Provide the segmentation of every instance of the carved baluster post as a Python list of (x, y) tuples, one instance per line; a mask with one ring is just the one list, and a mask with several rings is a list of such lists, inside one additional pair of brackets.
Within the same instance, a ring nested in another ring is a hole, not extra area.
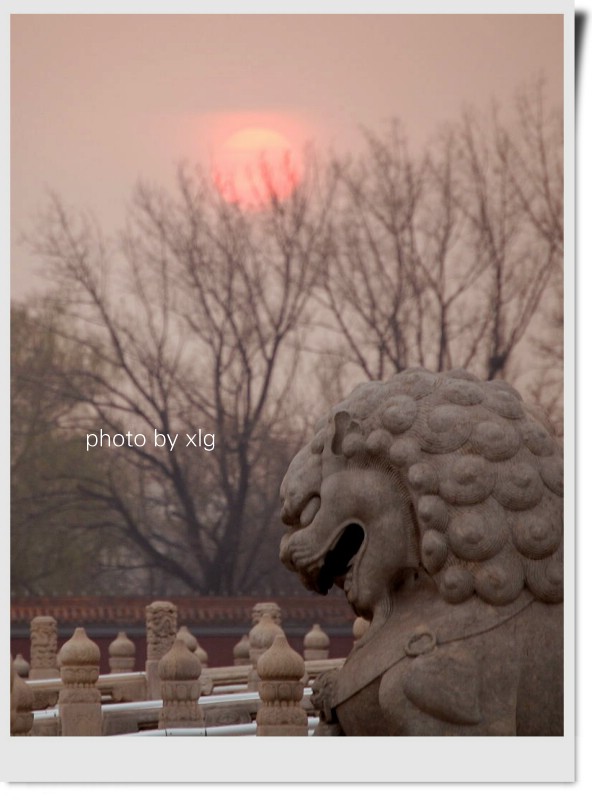
[(252, 666), (248, 679), (248, 687), (250, 691), (257, 691), (259, 683), (259, 678), (257, 670), (258, 661), (260, 657), (273, 643), (277, 635), (283, 633), (282, 629), (275, 623), (269, 613), (264, 613), (259, 621), (251, 630), (249, 636), (249, 647), (250, 659)]
[(30, 625), (31, 645), (30, 656), (31, 660), (29, 678), (36, 679), (59, 677), (59, 670), (57, 662), (57, 621), (51, 616), (37, 616), (32, 620)]
[(30, 664), (25, 660), (21, 653), (18, 653), (14, 660), (14, 667), (18, 675), (22, 678), (29, 678)]
[(330, 641), (328, 636), (321, 628), (319, 624), (314, 624), (311, 630), (304, 636), (304, 660), (317, 660), (329, 658), (329, 647)]
[(99, 647), (87, 637), (84, 628), (78, 627), (73, 635), (62, 647), (59, 654), (61, 679), (64, 687), (59, 692), (59, 706), (61, 730), (61, 736), (101, 736), (102, 730), (101, 697), (97, 685), (99, 674), (100, 652)]
[(158, 662), (171, 648), (175, 640), (177, 629), (177, 608), (173, 603), (166, 601), (155, 601), (146, 607), (147, 647), (146, 675), (147, 685), (147, 699), (161, 699), (160, 681), (158, 673)]
[[(196, 656), (200, 662), (201, 668), (208, 667), (208, 657), (206, 651), (200, 646), (198, 641), (194, 635), (189, 630), (186, 626), (181, 626), (175, 638), (182, 640), (186, 645), (190, 652)], [(200, 681), (200, 693), (203, 695), (208, 695), (212, 693), (214, 686), (212, 679), (202, 675)]]
[(199, 658), (202, 668), (208, 667), (208, 654), (201, 646), (196, 638), (189, 630), (186, 626), (181, 626), (177, 634), (177, 638), (181, 638), (186, 644), (189, 650)]
[(233, 662), (235, 666), (243, 666), (251, 663), (249, 655), (249, 638), (246, 633), (237, 644), (233, 647)]
[(183, 640), (187, 647), (191, 653), (195, 653), (198, 647), (198, 642), (196, 638), (189, 630), (187, 626), (184, 625), (179, 627), (179, 629), (175, 638)]
[(110, 644), (108, 649), (109, 655), (109, 665), (111, 673), (127, 673), (134, 672), (136, 647), (134, 643), (127, 636), (125, 632), (119, 632), (114, 640)]
[(159, 728), (190, 727), (203, 727), (204, 719), (202, 711), (198, 704), (200, 693), (199, 677), (202, 669), (200, 659), (189, 650), (183, 638), (177, 636), (172, 647), (159, 663), (158, 670), (161, 686), (163, 706), (159, 716)]
[(254, 626), (259, 622), (260, 622), (264, 614), (269, 614), (275, 624), (281, 627), (282, 619), (281, 608), (276, 602), (261, 602), (254, 605), (252, 612), (252, 626)]
[(34, 720), (33, 713), (33, 691), (21, 677), (16, 670), (15, 663), (11, 658), (10, 691), (10, 733), (14, 736), (30, 736)]
[(263, 704), (257, 712), (257, 736), (306, 736), (308, 732), (308, 721), (307, 714), (301, 704), (303, 693), (302, 678), (304, 674), (304, 662), (301, 656), (290, 647), (284, 634), (280, 633), (276, 636), (272, 645), (259, 659), (257, 667), (260, 679), (259, 692)]

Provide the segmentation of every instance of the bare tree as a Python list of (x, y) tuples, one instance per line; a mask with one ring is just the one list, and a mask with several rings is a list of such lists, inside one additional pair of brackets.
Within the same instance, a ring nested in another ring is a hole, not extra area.
[[(337, 167), (340, 190), (340, 212), (334, 223), (335, 244), (326, 268), (320, 301), (329, 314), (341, 338), (340, 356), (357, 365), (367, 379), (383, 379), (393, 372), (419, 364), (439, 370), (458, 364), (458, 355), (453, 348), (455, 340), (466, 342), (466, 331), (480, 325), (473, 311), (464, 314), (461, 324), (455, 311), (470, 292), (485, 267), (481, 259), (466, 259), (466, 222), (456, 197), (458, 174), (454, 137), (444, 137), (437, 151), (414, 157), (410, 155), (399, 123), (394, 123), (384, 140), (368, 134), (366, 151), (357, 164)], [(463, 360), (470, 361), (473, 354), (470, 347)]]
[[(561, 277), (563, 253), (562, 152), (560, 116), (547, 112), (541, 85), (520, 95), (516, 121), (503, 120), (497, 108), (487, 119), (468, 112), (417, 154), (409, 149), (400, 124), (395, 122), (384, 136), (368, 133), (366, 150), (355, 160), (335, 161), (322, 171), (309, 160), (309, 172), (290, 197), (280, 201), (262, 162), (262, 177), (270, 202), (251, 212), (220, 198), (204, 180), (181, 168), (174, 196), (143, 184), (136, 190), (123, 234), (107, 241), (90, 219), (71, 216), (55, 198), (33, 242), (46, 267), (52, 266), (66, 325), (54, 332), (68, 350), (82, 356), (56, 365), (56, 385), (69, 410), (63, 418), (84, 451), (86, 431), (145, 435), (144, 447), (131, 442), (102, 451), (101, 471), (80, 470), (77, 494), (117, 541), (107, 565), (115, 578), (130, 572), (160, 590), (232, 593), (263, 591), (280, 585), (275, 536), (278, 485), (292, 453), (326, 401), (336, 401), (356, 379), (382, 379), (409, 366), (420, 365), (436, 370), (465, 366), (484, 378), (515, 377), (529, 366), (530, 394), (560, 414), (561, 380)], [(100, 450), (81, 453), (88, 467)], [(208, 451), (204, 437), (214, 435), (216, 445)]]
[(322, 291), (319, 298), (342, 342), (340, 353), (358, 365), (367, 379), (380, 379), (393, 369), (403, 369), (422, 346), (421, 329), (413, 323), (421, 313), (422, 296), (418, 292), (415, 278), (417, 262), (414, 227), (418, 202), (422, 191), (423, 165), (416, 167), (409, 158), (399, 127), (395, 123), (386, 142), (367, 134), (367, 158), (352, 164), (334, 164), (335, 176), (339, 186), (339, 213), (333, 219), (333, 248), (324, 266)]
[(564, 319), (563, 269), (564, 247), (563, 183), (563, 119), (559, 109), (549, 109), (545, 97), (545, 84), (540, 80), (519, 94), (517, 104), (519, 119), (518, 134), (511, 140), (512, 182), (537, 242), (542, 261), (549, 263), (548, 285), (540, 306), (533, 318), (528, 345), (539, 364), (529, 385), (529, 391), (534, 401), (546, 410), (558, 433), (563, 432), (563, 341)]
[[(499, 120), (497, 111), (493, 111), (489, 129), (484, 129), (473, 115), (466, 114), (458, 135), (463, 175), (457, 198), (471, 229), (475, 250), (485, 259), (482, 306), (487, 323), (483, 339), (486, 349), (483, 354), (487, 360), (485, 376), (489, 379), (506, 374), (506, 366), (533, 321), (553, 273), (561, 270), (563, 250), (562, 201), (563, 191), (561, 167), (562, 149), (560, 140), (549, 136), (543, 116), (530, 117), (528, 109), (540, 103), (539, 95), (521, 96), (519, 107), (522, 126), (514, 133)], [(554, 173), (552, 182), (548, 174), (552, 160)]]
[(438, 370), (454, 367), (467, 367), (486, 379), (507, 376), (511, 361), (518, 370), (531, 333), (546, 324), (541, 315), (561, 275), (563, 251), (563, 206), (561, 116), (545, 109), (543, 87), (538, 85), (518, 96), (516, 122), (503, 122), (496, 108), (488, 118), (467, 112), (459, 124), (449, 126), (425, 151), (410, 156), (400, 125), (395, 122), (385, 137), (367, 136), (367, 149), (358, 162), (335, 167), (339, 185), (337, 211), (332, 220), (334, 245), (325, 269), (320, 301), (324, 309), (323, 325), (335, 336), (331, 351), (343, 364), (350, 362), (368, 379), (382, 379), (392, 372), (417, 364)]
[[(205, 593), (238, 593), (268, 584), (270, 546), (276, 563), (273, 537), (268, 536), (280, 479), (289, 456), (291, 382), (298, 362), (298, 329), (305, 321), (307, 304), (324, 255), (327, 200), (315, 185), (313, 170), (288, 200), (282, 202), (272, 194), (270, 205), (256, 212), (246, 212), (212, 194), (205, 182), (181, 170), (175, 198), (143, 185), (136, 190), (125, 234), (115, 246), (106, 243), (88, 221), (75, 223), (56, 200), (36, 240), (37, 253), (52, 264), (72, 322), (67, 336), (87, 354), (86, 368), (70, 370), (61, 377), (85, 412), (73, 421), (79, 431), (146, 435), (146, 446), (111, 447), (111, 467), (107, 479), (81, 482), (82, 495), (110, 511), (116, 528), (143, 556), (146, 564), (174, 576), (173, 585)], [(154, 446), (155, 430), (164, 437)]]
[(82, 354), (66, 344), (58, 332), (63, 322), (61, 308), (45, 303), (41, 305), (12, 304), (11, 316), (11, 590), (19, 594), (52, 593), (63, 591), (65, 585), (72, 592), (84, 592), (91, 585), (100, 590), (105, 573), (106, 560), (121, 543), (113, 533), (107, 514), (91, 512), (76, 490), (76, 480), (95, 480), (105, 473), (105, 458), (100, 455), (91, 463), (86, 460), (79, 441), (69, 430), (69, 421), (76, 412), (76, 400), (61, 391), (59, 376), (62, 371), (82, 368)]

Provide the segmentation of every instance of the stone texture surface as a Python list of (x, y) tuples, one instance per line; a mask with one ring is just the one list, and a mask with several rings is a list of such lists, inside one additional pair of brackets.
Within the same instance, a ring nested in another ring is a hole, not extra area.
[(191, 653), (195, 653), (198, 647), (198, 643), (196, 638), (189, 630), (186, 625), (182, 625), (179, 629), (175, 637), (184, 641)]
[(33, 713), (33, 692), (26, 682), (18, 673), (15, 666), (15, 662), (11, 659), (10, 686), (10, 734), (14, 736), (30, 736), (32, 729), (34, 720)]
[(147, 649), (147, 659), (158, 661), (167, 653), (173, 644), (177, 633), (177, 610), (175, 605), (167, 601), (155, 601), (146, 607)]
[(257, 666), (259, 659), (267, 649), (271, 647), (277, 635), (284, 633), (280, 626), (275, 623), (270, 613), (266, 612), (260, 618), (258, 622), (252, 628), (249, 634), (249, 654), (252, 667), (248, 679), (248, 687), (250, 691), (257, 691), (259, 684), (259, 678), (257, 670)]
[(352, 634), (355, 642), (361, 638), (366, 633), (370, 626), (370, 622), (362, 617), (356, 617), (356, 618), (352, 627)]
[(30, 636), (31, 640), (30, 659), (31, 659), (29, 677), (33, 679), (51, 678), (60, 676), (57, 661), (57, 622), (52, 616), (37, 616), (30, 621)]
[(109, 646), (109, 664), (111, 673), (126, 673), (134, 671), (135, 661), (136, 646), (127, 636), (126, 632), (120, 631), (115, 639)]
[(181, 626), (177, 634), (177, 638), (182, 638), (187, 645), (188, 649), (198, 657), (203, 668), (208, 668), (208, 654), (200, 644), (197, 639), (189, 630), (186, 626)]
[(76, 628), (74, 634), (62, 647), (59, 654), (60, 671), (63, 687), (59, 693), (59, 706), (61, 733), (62, 736), (102, 736), (101, 696), (97, 686), (99, 674), (100, 651), (97, 645), (88, 638), (83, 628)]
[(19, 652), (14, 659), (14, 666), (17, 673), (21, 678), (29, 678), (30, 665), (23, 656)]
[(252, 626), (256, 625), (262, 618), (263, 614), (269, 614), (274, 622), (280, 627), (282, 623), (282, 615), (280, 606), (274, 602), (260, 602), (255, 604), (252, 610)]
[[(197, 639), (189, 630), (186, 626), (181, 626), (177, 634), (177, 638), (183, 640), (190, 651), (196, 655), (201, 664), (202, 668), (208, 668), (208, 654), (199, 643)], [(206, 677), (203, 673), (200, 678), (201, 694), (210, 694), (213, 689), (213, 685), (210, 686), (210, 682)]]
[(198, 703), (200, 695), (199, 677), (202, 669), (200, 660), (188, 647), (184, 637), (177, 636), (172, 646), (167, 653), (160, 661), (158, 667), (163, 703), (159, 718), (159, 728), (190, 727), (203, 727), (204, 723), (203, 715)]
[(308, 721), (307, 714), (301, 704), (303, 693), (302, 679), (305, 673), (304, 662), (301, 656), (290, 647), (284, 634), (280, 632), (275, 637), (273, 644), (258, 658), (257, 669), (260, 679), (259, 689), (262, 705), (257, 714), (257, 736), (308, 736)]
[(362, 384), (318, 422), (314, 439), (295, 456), (282, 485), (282, 519), (292, 529), (282, 539), (280, 554), (285, 566), (298, 573), (307, 588), (326, 594), (333, 583), (341, 588), (354, 612), (369, 623), (357, 639), (342, 669), (315, 688), (323, 712), (318, 734), (339, 732), (350, 735), (563, 735), (563, 682), (563, 466), (561, 450), (543, 414), (527, 407), (515, 389), (502, 381), (483, 382), (461, 369), (439, 374), (412, 368), (387, 381)]
[(144, 675), (135, 673), (132, 677), (130, 673), (130, 677), (119, 675), (119, 673), (112, 683), (106, 683), (104, 678), (108, 676), (99, 676), (98, 687), (102, 695), (110, 695), (112, 703), (123, 703), (141, 701), (146, 700), (147, 688), (147, 683)]
[(203, 708), (205, 724), (208, 728), (232, 725), (251, 723), (256, 716), (256, 711), (252, 712), (252, 702), (246, 702), (243, 704), (238, 704), (231, 706), (207, 706)]
[(250, 664), (249, 645), (249, 641), (248, 634), (245, 634), (233, 649), (233, 662), (235, 666), (242, 666)]
[(160, 660), (171, 648), (175, 640), (177, 632), (177, 608), (173, 603), (166, 601), (156, 601), (146, 606), (146, 622), (147, 656), (146, 665), (147, 699), (161, 699), (160, 681), (158, 673), (158, 664)]
[(330, 641), (328, 636), (321, 628), (319, 624), (315, 623), (310, 631), (305, 635), (303, 643), (304, 647), (304, 660), (311, 660), (325, 659), (329, 658), (329, 651)]

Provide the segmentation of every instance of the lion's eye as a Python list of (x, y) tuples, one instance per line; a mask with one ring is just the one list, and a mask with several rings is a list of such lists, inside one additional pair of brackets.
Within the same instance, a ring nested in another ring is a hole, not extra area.
[(309, 501), (303, 510), (300, 516), (300, 525), (304, 527), (308, 526), (312, 521), (316, 515), (321, 505), (321, 501), (319, 496), (315, 494)]

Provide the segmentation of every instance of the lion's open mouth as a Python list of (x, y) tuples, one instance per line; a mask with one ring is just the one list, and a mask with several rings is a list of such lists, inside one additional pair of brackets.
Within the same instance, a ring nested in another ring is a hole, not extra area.
[(343, 588), (346, 577), (353, 567), (353, 561), (360, 549), (364, 540), (364, 529), (358, 524), (352, 523), (345, 528), (333, 546), (327, 553), (316, 578), (316, 590), (322, 594), (327, 594), (330, 588), (335, 584)]

